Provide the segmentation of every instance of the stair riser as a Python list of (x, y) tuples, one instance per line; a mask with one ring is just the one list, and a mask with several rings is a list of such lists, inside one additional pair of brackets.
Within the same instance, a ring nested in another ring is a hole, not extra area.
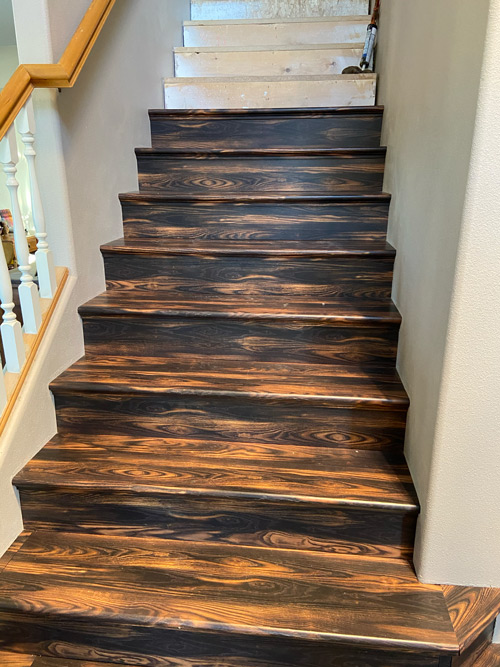
[(328, 194), (374, 194), (382, 192), (385, 158), (385, 152), (381, 153), (343, 156), (291, 157), (231, 157), (227, 156), (207, 157), (202, 155), (192, 158), (138, 154), (139, 186), (142, 191), (163, 191), (175, 193), (209, 193), (213, 195), (228, 193), (251, 193), (278, 192)]
[(449, 662), (440, 661), (438, 656), (418, 651), (414, 653), (384, 651), (380, 648), (367, 648), (357, 645), (343, 645), (325, 642), (307, 642), (302, 639), (229, 634), (219, 632), (203, 633), (198, 630), (178, 631), (163, 628), (111, 625), (98, 618), (96, 609), (96, 618), (94, 622), (82, 621), (69, 622), (62, 619), (40, 618), (23, 614), (2, 614), (0, 625), (0, 634), (8, 639), (8, 648), (38, 655), (63, 656), (67, 659), (92, 660), (98, 656), (105, 661), (123, 665), (142, 665), (146, 667), (170, 667), (177, 665), (184, 667), (202, 667), (216, 665), (223, 667), (333, 667), (441, 667), (448, 667)]
[(125, 254), (126, 253), (104, 253), (106, 279), (110, 287), (123, 288), (123, 283), (147, 290), (163, 290), (164, 294), (184, 296), (195, 300), (198, 295), (244, 295), (277, 296), (284, 298), (303, 297), (322, 299), (337, 297), (368, 298), (376, 300), (390, 299), (392, 284), (393, 258), (378, 258), (356, 257), (347, 259), (333, 257), (324, 259), (283, 257), (278, 259), (261, 257), (219, 257), (184, 255), (163, 257)]
[(356, 16), (369, 13), (369, 0), (317, 0), (313, 2), (307, 0), (252, 0), (191, 0), (191, 19), (195, 21), (200, 20), (212, 20), (266, 18), (292, 18), (349, 15)]
[(269, 444), (306, 445), (363, 449), (402, 449), (407, 410), (381, 409), (358, 407), (325, 407), (300, 401), (283, 401), (264, 399), (170, 395), (164, 396), (149, 394), (63, 393), (54, 388), (56, 401), (59, 433), (76, 432), (98, 435), (112, 434), (145, 437), (186, 437), (211, 441), (237, 441), (243, 438), (249, 442)]
[(329, 364), (395, 365), (399, 324), (368, 327), (352, 325), (348, 326), (324, 325), (282, 321), (270, 322), (209, 318), (196, 318), (118, 317), (90, 316), (83, 314), (85, 342), (94, 354), (109, 354), (109, 341), (113, 340), (113, 354), (140, 357), (148, 356), (190, 358), (194, 355), (206, 355), (235, 360), (247, 361), (288, 362), (292, 359), (296, 362)]
[(362, 56), (362, 48), (343, 47), (339, 48), (306, 49), (255, 51), (227, 51), (205, 52), (177, 51), (175, 55), (175, 73), (177, 77), (194, 77), (277, 76), (310, 75), (325, 76), (331, 74), (341, 74), (344, 69), (348, 67), (358, 66)]
[(20, 488), (24, 520), (36, 523), (39, 529), (58, 529), (67, 532), (108, 534), (139, 537), (151, 537), (189, 541), (210, 541), (249, 546), (294, 549), (382, 558), (411, 558), (416, 520), (415, 513), (397, 511), (391, 512), (372, 509), (339, 508), (298, 503), (293, 501), (265, 502), (252, 499), (229, 499), (206, 496), (196, 498), (181, 493), (165, 498), (130, 493), (94, 492), (86, 490), (34, 490)]
[(245, 46), (273, 46), (323, 44), (348, 44), (364, 42), (366, 36), (367, 18), (350, 20), (347, 18), (342, 21), (337, 20), (333, 21), (302, 22), (298, 21), (290, 22), (243, 24), (232, 23), (226, 24), (184, 25), (184, 46), (188, 47)]
[(165, 108), (170, 109), (199, 109), (293, 108), (298, 107), (311, 108), (322, 107), (371, 106), (375, 105), (376, 83), (376, 75), (356, 75), (351, 78), (343, 77), (334, 78), (324, 77), (320, 79), (300, 79), (294, 80), (287, 76), (280, 80), (250, 80), (237, 81), (229, 79), (221, 80), (190, 78), (165, 80)]
[(267, 116), (263, 114), (254, 115), (250, 113), (236, 116), (212, 118), (199, 113), (187, 118), (183, 117), (177, 118), (151, 113), (152, 147), (163, 149), (172, 148), (198, 150), (223, 148), (238, 149), (248, 149), (258, 146), (264, 148), (307, 148), (311, 149), (332, 148), (376, 148), (380, 146), (382, 115), (379, 111), (374, 113), (322, 115), (319, 111), (316, 116)]
[(241, 240), (245, 239), (264, 240), (268, 239), (297, 240), (377, 240), (386, 236), (389, 203), (344, 203), (340, 204), (282, 203), (226, 203), (222, 202), (204, 203), (178, 202), (156, 203), (122, 201), (125, 235), (127, 239), (140, 238), (176, 238), (208, 240), (229, 239)]

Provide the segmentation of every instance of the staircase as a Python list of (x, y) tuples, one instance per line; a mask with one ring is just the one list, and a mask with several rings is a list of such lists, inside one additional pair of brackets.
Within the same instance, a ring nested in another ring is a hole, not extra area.
[[(442, 587), (419, 584), (411, 562), (418, 502), (402, 451), (408, 400), (395, 368), (400, 316), (390, 300), (394, 251), (385, 238), (390, 197), (382, 192), (385, 152), (380, 146), (382, 111), (368, 95), (362, 107), (348, 86), (374, 92), (374, 75), (347, 78), (314, 68), (334, 59), (339, 69), (359, 56), (357, 46), (366, 27), (367, 0), (290, 1), (192, 0), (193, 18), (185, 27), (186, 47), (175, 54), (179, 78), (166, 82), (167, 109), (150, 112), (153, 148), (137, 150), (140, 192), (121, 195), (125, 238), (102, 247), (108, 290), (81, 308), (87, 354), (52, 383), (60, 432), (15, 478), (28, 531), (6, 560), (0, 579), (0, 642), (8, 665), (47, 667), (98, 667), (105, 664), (189, 667), (445, 667), (460, 648)], [(326, 89), (338, 87), (342, 108), (307, 109), (316, 98), (304, 89), (315, 82), (325, 108)], [(252, 97), (250, 110), (241, 108), (241, 93), (251, 83), (282, 92)], [(209, 99), (218, 110), (190, 110), (193, 99)], [(260, 72), (251, 80), (231, 76), (231, 68)], [(323, 43), (331, 33), (339, 44), (311, 46), (316, 34)], [(187, 95), (181, 76), (194, 76)], [(278, 14), (286, 3), (288, 21)], [(240, 97), (231, 111), (223, 107)]]

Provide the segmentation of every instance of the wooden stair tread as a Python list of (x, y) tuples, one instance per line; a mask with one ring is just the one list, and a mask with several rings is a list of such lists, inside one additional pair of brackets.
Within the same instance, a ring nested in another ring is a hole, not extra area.
[(324, 117), (329, 117), (339, 115), (383, 115), (384, 107), (380, 106), (363, 106), (335, 107), (327, 108), (323, 107), (297, 108), (284, 108), (268, 109), (264, 108), (240, 109), (149, 109), (149, 116), (152, 118), (165, 118), (180, 117), (184, 119), (188, 119), (199, 120), (205, 118), (213, 119), (219, 117), (225, 118), (233, 116), (236, 117), (250, 117), (255, 116), (259, 118), (266, 116), (275, 116), (279, 117), (288, 116), (301, 116), (309, 118)]
[(228, 255), (270, 256), (275, 257), (285, 256), (308, 257), (382, 257), (391, 258), (395, 256), (395, 249), (384, 240), (375, 239), (371, 240), (321, 241), (303, 241), (285, 240), (281, 241), (261, 240), (223, 240), (181, 239), (169, 238), (164, 240), (158, 239), (127, 239), (123, 238), (101, 246), (101, 252), (107, 253), (142, 254), (147, 256), (196, 254), (213, 256)]
[(217, 202), (231, 202), (240, 203), (244, 202), (291, 203), (305, 202), (310, 203), (349, 203), (353, 202), (378, 203), (387, 203), (391, 201), (391, 195), (386, 192), (365, 194), (337, 194), (290, 192), (285, 193), (275, 192), (248, 193), (220, 192), (214, 194), (205, 192), (176, 193), (153, 191), (146, 192), (142, 191), (121, 193), (118, 198), (123, 202), (141, 202), (145, 204), (155, 202), (204, 202), (208, 203)]
[(348, 43), (331, 43), (303, 44), (269, 45), (237, 46), (238, 45), (202, 46), (185, 47), (187, 46), (174, 47), (174, 54), (192, 53), (199, 54), (205, 53), (232, 52), (244, 53), (251, 52), (290, 51), (305, 51), (328, 50), (342, 50), (363, 49), (364, 43), (356, 43), (350, 42)]
[(405, 561), (352, 558), (294, 551), (145, 539), (139, 541), (129, 538), (48, 532), (35, 532), (11, 561), (0, 581), (0, 610), (16, 615), (32, 614), (35, 609), (38, 622), (56, 617), (62, 622), (90, 622), (189, 630), (243, 635), (268, 636), (331, 642), (351, 642), (369, 646), (454, 653), (458, 648), (440, 587), (419, 584), (410, 565)]
[(308, 22), (312, 23), (335, 22), (343, 23), (344, 22), (360, 22), (365, 24), (370, 17), (365, 14), (360, 15), (353, 15), (321, 16), (317, 17), (275, 18), (271, 17), (265, 18), (239, 19), (210, 19), (187, 21), (182, 22), (184, 26), (230, 25), (236, 25), (241, 24), (245, 25), (287, 23), (301, 23)]
[(156, 290), (147, 291), (136, 289), (130, 289), (124, 284), (122, 290), (116, 282), (113, 288), (94, 298), (79, 308), (81, 315), (97, 315), (116, 316), (137, 315), (167, 317), (220, 317), (237, 319), (286, 320), (317, 322), (351, 323), (371, 325), (376, 322), (399, 325), (401, 317), (395, 305), (389, 299), (385, 302), (366, 299), (356, 301), (341, 299), (317, 302), (311, 301), (305, 302), (291, 296), (285, 299), (246, 296), (215, 294), (204, 297), (186, 294), (181, 300), (172, 298), (171, 294)]
[[(207, 159), (222, 159), (241, 158), (248, 159), (266, 157), (274, 157), (286, 159), (300, 159), (312, 157), (316, 158), (345, 157), (379, 156), (384, 157), (387, 151), (386, 147), (361, 148), (317, 148), (313, 149), (296, 147), (290, 148), (226, 148), (222, 149), (210, 148), (197, 149), (177, 148), (136, 148), (135, 152), (138, 157), (147, 157), (151, 159), (178, 158), (206, 160)], [(183, 77), (177, 82), (182, 82), (187, 79)]]
[(183, 360), (153, 357), (102, 356), (98, 353), (95, 357), (90, 354), (73, 365), (50, 385), (54, 392), (83, 392), (169, 394), (239, 397), (325, 403), (334, 405), (388, 407), (405, 410), (408, 406), (408, 399), (397, 373), (393, 368), (374, 368), (366, 369), (360, 366), (326, 366), (307, 364), (254, 362), (243, 367), (241, 363), (215, 358), (203, 357)]
[(345, 504), (411, 511), (418, 511), (418, 503), (407, 466), (402, 455), (379, 452), (307, 447), (265, 445), (242, 442), (216, 442), (112, 436), (88, 436), (67, 434), (57, 436), (15, 477), (15, 484), (21, 487), (76, 487), (95, 490), (125, 490), (153, 494), (186, 493), (208, 495), (248, 497), (339, 505)]

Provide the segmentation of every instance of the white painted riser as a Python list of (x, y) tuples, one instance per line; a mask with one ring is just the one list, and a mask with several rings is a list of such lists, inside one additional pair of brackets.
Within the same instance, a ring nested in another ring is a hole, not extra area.
[(212, 79), (165, 79), (165, 108), (185, 109), (244, 108), (332, 107), (339, 106), (369, 106), (375, 103), (376, 75), (360, 75), (351, 77), (341, 76), (315, 77), (310, 75), (301, 77), (281, 77), (226, 79), (222, 78)]
[(175, 72), (177, 77), (263, 76), (317, 75), (341, 74), (345, 67), (358, 65), (362, 54), (362, 44), (356, 48), (338, 48), (331, 46), (321, 48), (295, 49), (282, 48), (278, 50), (253, 50), (247, 49), (235, 51), (230, 48), (222, 51), (176, 49), (175, 60)]
[(291, 20), (279, 22), (266, 22), (255, 20), (232, 22), (225, 22), (203, 23), (187, 22), (184, 26), (184, 46), (189, 47), (244, 46), (272, 46), (318, 44), (350, 44), (364, 42), (368, 21), (366, 15), (349, 20), (316, 19), (312, 20)]
[(258, 18), (283, 18), (327, 16), (349, 15), (354, 16), (369, 13), (369, 0), (191, 0), (191, 20), (212, 20)]

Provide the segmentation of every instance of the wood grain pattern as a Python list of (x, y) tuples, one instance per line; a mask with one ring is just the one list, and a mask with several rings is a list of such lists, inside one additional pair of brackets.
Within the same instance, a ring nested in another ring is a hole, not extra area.
[[(495, 644), (486, 648), (484, 652), (478, 657), (474, 663), (470, 663), (470, 667), (474, 666), (475, 667), (500, 667), (500, 645)], [(469, 667), (466, 662), (463, 667)]]
[(183, 151), (161, 151), (157, 149), (136, 149), (139, 174), (139, 186), (141, 191), (162, 190), (176, 193), (189, 192), (277, 192), (339, 194), (368, 194), (381, 192), (385, 159), (385, 148), (363, 149), (290, 152), (286, 154), (282, 150), (274, 154), (270, 151), (216, 151), (192, 153)]
[[(452, 667), (477, 667), (478, 663), (483, 664), (483, 656), (488, 655), (492, 641), (494, 630), (494, 621), (484, 629), (466, 649), (461, 650), (460, 655), (452, 659)], [(494, 667), (494, 662), (490, 665), (487, 661), (486, 664), (487, 667)]]
[(144, 315), (131, 313), (127, 316), (107, 314), (104, 310), (100, 315), (90, 316), (82, 309), (86, 347), (92, 355), (107, 354), (109, 340), (113, 340), (113, 355), (135, 356), (140, 357), (148, 355), (181, 359), (195, 355), (215, 356), (221, 359), (238, 359), (242, 361), (274, 361), (286, 363), (292, 356), (296, 362), (324, 364), (357, 364), (379, 366), (395, 363), (399, 327), (398, 323), (375, 318), (370, 321), (371, 326), (360, 317), (349, 325), (341, 322), (324, 323), (312, 320), (274, 319), (225, 318), (213, 315), (209, 318), (195, 311), (158, 317), (148, 317), (148, 336), (144, 338)]
[(202, 442), (177, 439), (69, 436), (57, 436), (14, 480), (20, 491), (25, 516), (30, 524), (79, 532), (148, 535), (173, 539), (200, 539), (239, 544), (395, 557), (406, 557), (411, 554), (418, 504), (403, 456), (352, 450), (255, 445), (250, 443)]
[(317, 241), (331, 240), (385, 240), (390, 195), (345, 197), (311, 196), (278, 196), (271, 193), (252, 198), (239, 195), (221, 197), (193, 195), (177, 197), (151, 192), (120, 195), (126, 239), (173, 238), (216, 240), (271, 239)]
[(443, 586), (443, 590), (451, 618), (461, 649), (465, 650), (500, 613), (500, 589), (453, 586)]
[(334, 644), (294, 640), (293, 646), (277, 637), (255, 637), (240, 635), (236, 644), (233, 636), (221, 634), (210, 634), (209, 640), (202, 634), (171, 631), (167, 633), (160, 629), (129, 626), (126, 632), (118, 627), (103, 623), (92, 626), (65, 621), (64, 625), (48, 619), (42, 625), (27, 617), (21, 631), (17, 617), (5, 615), (0, 625), (0, 631), (12, 637), (12, 642), (21, 647), (30, 647), (40, 654), (57, 655), (75, 659), (92, 661), (96, 657), (104, 661), (112, 660), (114, 664), (153, 667), (171, 667), (176, 664), (185, 667), (290, 667), (331, 667), (332, 663), (337, 667), (440, 667), (448, 667), (437, 654), (430, 652), (395, 651), (379, 648), (375, 650), (356, 645)]
[(0, 665), (3, 667), (32, 667), (34, 659), (34, 656), (27, 655), (18, 653), (13, 653), (2, 651), (0, 648)]
[(256, 109), (197, 111), (150, 110), (149, 114), (153, 148), (177, 148), (198, 150), (218, 148), (231, 148), (244, 149), (259, 146), (274, 148), (365, 148), (378, 147), (380, 143), (383, 107), (354, 107), (345, 109), (286, 109), (278, 110)]
[(351, 297), (389, 300), (392, 287), (392, 275), (395, 252), (389, 245), (372, 251), (335, 249), (331, 251), (305, 248), (301, 251), (287, 249), (255, 248), (253, 252), (226, 247), (223, 251), (203, 245), (165, 248), (148, 241), (145, 245), (136, 241), (102, 246), (108, 285), (118, 282), (131, 288), (164, 292), (169, 291), (172, 295), (193, 294), (225, 294), (279, 296), (305, 297), (320, 300)]
[(33, 531), (25, 530), (24, 529), (18, 537), (4, 554), (0, 558), (0, 574), (4, 570), (8, 563), (14, 555), (22, 546), (31, 533)]
[[(268, 550), (197, 543), (184, 544), (173, 541), (143, 540), (133, 543), (127, 538), (35, 532), (11, 561), (0, 582), (0, 597), (4, 609), (21, 617), (36, 607), (39, 618), (56, 614), (69, 621), (92, 622), (98, 616), (104, 622), (177, 630), (205, 632), (209, 643), (211, 631), (233, 635), (236, 644), (240, 635), (256, 634), (253, 626), (256, 613), (261, 619), (260, 635), (332, 643), (345, 641), (355, 618), (357, 644), (369, 636), (374, 646), (398, 649), (409, 648), (438, 653), (456, 651), (456, 642), (439, 587), (422, 585), (417, 580), (411, 567), (404, 562), (310, 554), (302, 551)], [(90, 579), (93, 591), (91, 598), (85, 591)], [(392, 638), (387, 638), (386, 626), (391, 626)], [(402, 615), (402, 596), (407, 611)], [(51, 576), (43, 575), (49, 567)]]
[(73, 365), (50, 385), (55, 395), (73, 392), (98, 392), (112, 394), (207, 396), (212, 398), (225, 397), (240, 400), (249, 399), (290, 403), (299, 402), (303, 404), (329, 407), (364, 408), (375, 407), (406, 411), (408, 407), (408, 399), (395, 369), (382, 367), (376, 369), (342, 365), (327, 368), (313, 364), (255, 362), (244, 366), (237, 362), (207, 358), (175, 359), (151, 357), (133, 358), (109, 355), (104, 360), (100, 355), (94, 356), (88, 355)]
[(256, 443), (305, 445), (365, 449), (400, 449), (403, 443), (406, 418), (406, 410), (331, 408), (301, 404), (296, 401), (265, 401), (239, 400), (220, 396), (217, 401), (205, 396), (159, 396), (155, 394), (79, 393), (73, 388), (62, 391), (60, 386), (55, 392), (59, 431), (92, 434), (150, 437), (184, 437), (207, 440), (238, 440), (242, 436)]
[(418, 501), (402, 451), (408, 400), (394, 365), (401, 317), (390, 300), (394, 251), (385, 240), (390, 196), (381, 192), (385, 153), (379, 146), (381, 109), (254, 112), (151, 112), (154, 140), (161, 149), (138, 150), (142, 192), (122, 196), (126, 239), (103, 246), (108, 291), (80, 308), (85, 328), (86, 356), (53, 382), (59, 433), (15, 478), (30, 536), (5, 564), (0, 581), (0, 646), (7, 651), (39, 656), (34, 667), (96, 667), (107, 663), (156, 667), (449, 667), (459, 648), (442, 587), (419, 584), (411, 564)]

